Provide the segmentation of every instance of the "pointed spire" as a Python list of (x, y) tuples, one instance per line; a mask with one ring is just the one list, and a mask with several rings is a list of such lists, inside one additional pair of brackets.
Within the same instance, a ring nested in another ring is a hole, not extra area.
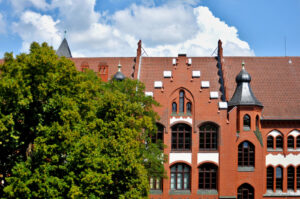
[(59, 56), (64, 56), (68, 58), (72, 58), (72, 56), (68, 43), (66, 39), (66, 31), (64, 31), (65, 33), (64, 38), (58, 49), (56, 53)]
[(121, 71), (122, 66), (120, 62), (120, 60), (118, 66), (118, 71), (113, 77), (114, 81), (115, 80), (121, 81), (125, 79), (125, 77), (123, 73)]
[(228, 103), (229, 106), (246, 105), (250, 105), (263, 106), (257, 99), (252, 91), (250, 84), (251, 80), (251, 76), (250, 75), (246, 70), (244, 60), (242, 63), (242, 69), (238, 75), (236, 76), (236, 80), (237, 86), (235, 91), (231, 99)]

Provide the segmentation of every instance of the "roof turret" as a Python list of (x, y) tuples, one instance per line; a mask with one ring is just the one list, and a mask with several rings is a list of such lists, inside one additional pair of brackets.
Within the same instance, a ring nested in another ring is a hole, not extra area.
[(56, 53), (58, 56), (64, 56), (68, 58), (72, 58), (72, 55), (67, 41), (66, 38), (64, 38), (58, 49)]
[(113, 77), (113, 79), (116, 80), (121, 81), (125, 79), (125, 77), (123, 73), (121, 71), (121, 67), (122, 67), (120, 63), (120, 61), (118, 67), (118, 71)]
[(251, 76), (250, 75), (246, 70), (243, 61), (242, 65), (242, 69), (238, 75), (236, 76), (236, 80), (237, 86), (235, 91), (231, 99), (228, 103), (229, 106), (248, 105), (263, 106), (260, 101), (259, 102), (252, 91), (250, 84), (251, 80)]

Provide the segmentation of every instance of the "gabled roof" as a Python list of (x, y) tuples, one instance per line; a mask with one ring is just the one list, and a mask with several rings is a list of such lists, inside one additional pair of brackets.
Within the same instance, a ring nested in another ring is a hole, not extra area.
[(63, 56), (68, 58), (72, 58), (71, 52), (67, 41), (66, 38), (64, 38), (56, 53), (58, 56)]

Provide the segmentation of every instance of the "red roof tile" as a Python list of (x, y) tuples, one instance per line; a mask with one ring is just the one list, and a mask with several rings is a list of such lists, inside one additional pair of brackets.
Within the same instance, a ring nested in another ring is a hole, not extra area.
[(268, 119), (300, 119), (300, 57), (224, 57), (223, 69), (224, 71), (225, 81), (227, 88), (228, 101), (232, 96), (236, 88), (235, 78), (241, 69), (241, 64), (244, 60), (246, 69), (252, 77), (251, 86), (254, 94), (264, 107), (263, 112), (263, 118)]

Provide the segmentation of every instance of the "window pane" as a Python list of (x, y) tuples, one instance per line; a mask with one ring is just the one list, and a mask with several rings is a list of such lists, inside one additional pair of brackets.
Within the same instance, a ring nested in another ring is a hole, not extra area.
[(175, 173), (171, 173), (171, 188), (172, 190), (176, 189), (175, 184), (175, 178), (176, 180), (175, 175)]
[(183, 183), (182, 178), (182, 173), (177, 173), (177, 189), (182, 189), (182, 181)]
[(185, 173), (184, 176), (184, 189), (189, 189), (190, 175), (189, 173)]

